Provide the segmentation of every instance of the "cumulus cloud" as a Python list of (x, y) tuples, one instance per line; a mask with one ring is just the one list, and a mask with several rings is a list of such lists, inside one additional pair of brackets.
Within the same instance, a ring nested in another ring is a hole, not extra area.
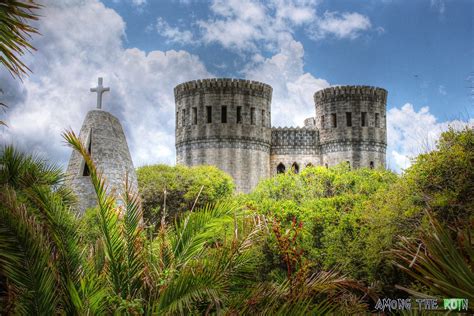
[(397, 107), (390, 109), (387, 113), (387, 137), (388, 141), (387, 158), (389, 167), (397, 171), (401, 171), (407, 168), (411, 165), (411, 159), (422, 153), (427, 152), (435, 148), (436, 142), (442, 132), (451, 127), (458, 129), (467, 125), (474, 126), (474, 118), (469, 121), (455, 120), (441, 122), (429, 111), (429, 107), (423, 107), (417, 111), (412, 104), (408, 103), (399, 108)]
[(301, 126), (305, 118), (315, 115), (313, 94), (317, 91), (330, 85), (326, 80), (317, 78), (308, 73), (304, 72), (303, 65), (304, 50), (301, 43), (294, 40), (289, 34), (280, 36), (279, 42), (280, 52), (269, 58), (264, 58), (258, 55), (254, 58), (255, 63), (249, 65), (245, 72), (247, 78), (264, 82), (270, 84), (273, 88), (272, 111), (272, 123), (276, 126)]
[(4, 119), (10, 127), (2, 129), (2, 142), (15, 144), (24, 149), (42, 154), (64, 165), (68, 160), (71, 150), (63, 145), (60, 134), (66, 127), (78, 131), (87, 111), (95, 107), (95, 97), (88, 89), (97, 85), (97, 76), (103, 76), (105, 85), (111, 87), (111, 92), (104, 95), (104, 108), (120, 118), (125, 130), (135, 165), (158, 162), (174, 163), (174, 104), (173, 87), (180, 82), (210, 76), (205, 67), (198, 57), (184, 51), (154, 51), (146, 53), (136, 48), (123, 49), (125, 23), (117, 13), (96, 0), (70, 1), (66, 6), (63, 2), (51, 1), (46, 3), (37, 26), (42, 35), (33, 39), (33, 45), (39, 50), (25, 62), (32, 67), (33, 73), (21, 86), (1, 72), (2, 86), (9, 108)]
[(369, 18), (358, 13), (349, 13), (327, 12), (322, 16), (316, 15), (317, 0), (276, 0), (263, 2), (252, 0), (213, 0), (210, 8), (213, 14), (211, 18), (197, 22), (202, 32), (202, 38), (205, 43), (220, 43), (223, 47), (243, 51), (250, 51), (265, 50), (278, 52), (279, 48), (277, 44), (282, 34), (288, 33), (292, 34), (299, 28), (304, 27), (303, 31), (308, 30), (308, 35), (314, 39), (320, 39), (332, 34), (339, 38), (355, 38), (372, 27)]
[(175, 43), (183, 45), (189, 45), (196, 44), (194, 37), (192, 32), (188, 30), (182, 30), (177, 27), (173, 27), (168, 24), (168, 22), (161, 17), (157, 18), (155, 27), (157, 32), (162, 36), (166, 38), (169, 43)]
[(358, 13), (350, 13), (346, 12), (342, 13), (336, 12), (325, 12), (323, 16), (319, 19), (311, 30), (311, 35), (313, 39), (319, 40), (331, 35), (341, 39), (345, 38), (352, 39), (356, 38), (364, 31), (369, 30), (372, 26), (369, 18)]

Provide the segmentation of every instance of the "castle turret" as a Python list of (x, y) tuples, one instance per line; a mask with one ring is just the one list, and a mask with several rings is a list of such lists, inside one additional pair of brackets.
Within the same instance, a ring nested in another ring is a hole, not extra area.
[(347, 162), (353, 167), (376, 167), (385, 166), (387, 140), (386, 139), (386, 109), (387, 91), (381, 88), (366, 86), (338, 86), (320, 90), (314, 94), (314, 98), (316, 110), (316, 126), (319, 131), (319, 141), (321, 148), (321, 165), (332, 166), (342, 162)]
[(259, 180), (270, 176), (271, 117), (271, 107), (272, 89), (269, 85), (254, 81), (235, 79), (204, 79), (180, 84), (174, 88), (176, 107), (176, 139), (177, 163), (190, 166), (199, 165), (214, 165), (231, 175), (234, 179), (238, 192), (248, 192), (255, 187)]

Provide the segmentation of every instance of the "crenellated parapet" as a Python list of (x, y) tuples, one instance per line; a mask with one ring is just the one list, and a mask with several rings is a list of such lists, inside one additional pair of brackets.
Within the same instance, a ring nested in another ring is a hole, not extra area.
[(240, 94), (244, 93), (265, 98), (269, 101), (271, 101), (273, 88), (270, 85), (256, 81), (230, 78), (212, 78), (210, 79), (206, 79), (194, 80), (177, 85), (174, 90), (175, 100), (178, 101), (185, 97), (199, 93), (217, 93)]
[(333, 101), (342, 101), (346, 100), (348, 101), (352, 100), (357, 101), (370, 101), (386, 103), (387, 97), (387, 91), (382, 88), (370, 86), (336, 86), (328, 88), (316, 92), (314, 95), (314, 100), (316, 105)]
[(271, 150), (272, 154), (317, 154), (319, 142), (317, 129), (305, 127), (278, 127), (276, 128), (272, 128), (272, 133)]

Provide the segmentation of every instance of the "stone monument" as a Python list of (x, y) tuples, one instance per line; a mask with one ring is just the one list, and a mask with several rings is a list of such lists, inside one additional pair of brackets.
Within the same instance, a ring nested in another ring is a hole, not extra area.
[[(123, 129), (118, 119), (107, 111), (102, 110), (102, 97), (103, 93), (111, 90), (108, 88), (104, 88), (102, 84), (103, 80), (99, 78), (97, 87), (90, 90), (97, 93), (97, 108), (88, 112), (82, 126), (79, 136), (80, 140), (84, 144), (92, 158), (99, 172), (105, 177), (108, 188), (108, 192), (117, 195), (123, 191), (127, 177), (132, 189), (136, 191), (138, 187), (136, 175)], [(89, 170), (82, 157), (77, 151), (73, 151), (67, 169), (68, 183), (78, 198), (78, 204), (77, 209), (81, 214), (87, 209), (97, 205), (97, 199), (90, 178)]]

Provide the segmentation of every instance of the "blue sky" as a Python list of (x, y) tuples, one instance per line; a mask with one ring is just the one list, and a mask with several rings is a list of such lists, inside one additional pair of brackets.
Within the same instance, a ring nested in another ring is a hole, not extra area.
[(0, 98), (10, 106), (5, 118), (10, 128), (2, 128), (2, 140), (51, 158), (65, 166), (71, 150), (64, 147), (59, 135), (66, 128), (79, 129), (86, 112), (94, 107), (94, 97), (87, 90), (96, 84), (98, 76), (104, 76), (104, 83), (112, 89), (104, 98), (104, 107), (122, 120), (134, 162), (137, 166), (154, 163), (174, 163), (174, 112), (173, 87), (183, 81), (207, 77), (237, 77), (258, 80), (271, 84), (274, 89), (272, 120), (274, 125), (301, 125), (304, 118), (314, 113), (312, 96), (315, 91), (333, 85), (353, 84), (379, 86), (388, 90), (388, 165), (398, 171), (409, 166), (411, 157), (432, 147), (434, 139), (450, 125), (460, 126), (473, 123), (474, 95), (468, 86), (474, 86), (474, 0), (369, 0), (365, 1), (319, 0), (276, 0), (268, 1), (246, 0), (175, 0), (163, 1), (141, 0), (68, 0), (62, 1), (44, 0), (43, 18), (36, 24), (42, 35), (32, 38), (38, 51), (23, 57), (34, 72), (22, 83), (13, 80), (1, 69), (0, 80), (6, 93)]

